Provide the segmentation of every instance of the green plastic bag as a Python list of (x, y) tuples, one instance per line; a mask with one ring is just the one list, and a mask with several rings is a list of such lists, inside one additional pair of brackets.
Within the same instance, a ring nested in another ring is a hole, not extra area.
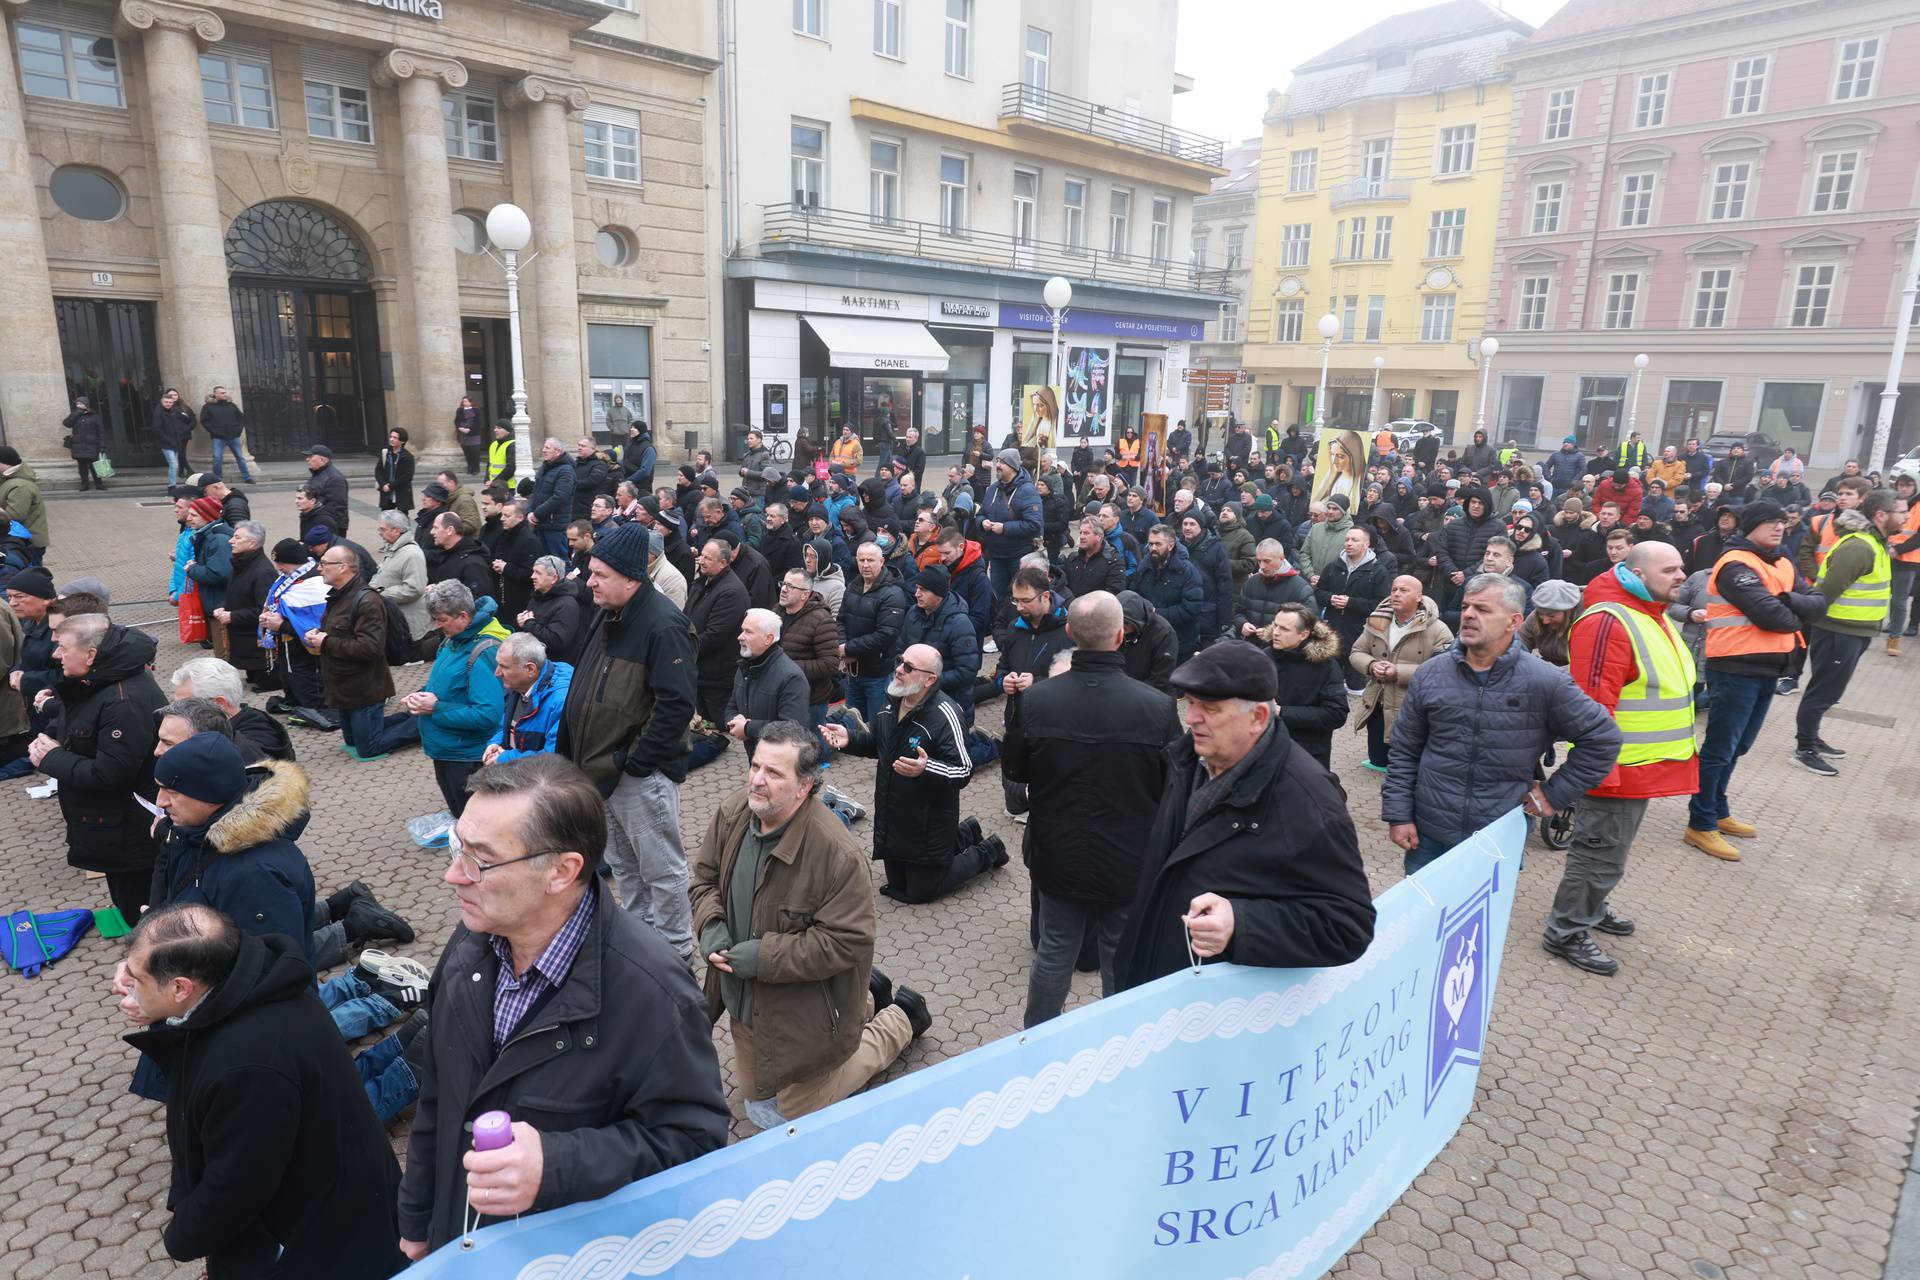
[(125, 936), (131, 932), (131, 928), (118, 908), (111, 907), (104, 909), (98, 909), (93, 912), (95, 928), (101, 937), (111, 939)]
[(113, 477), (115, 472), (110, 460), (104, 457), (93, 459), (92, 468), (97, 478), (104, 479)]

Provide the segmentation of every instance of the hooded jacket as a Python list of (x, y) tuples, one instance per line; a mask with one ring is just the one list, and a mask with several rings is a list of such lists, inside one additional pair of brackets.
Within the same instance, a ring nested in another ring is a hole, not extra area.
[(1199, 630), (1201, 635), (1211, 635), (1228, 626), (1232, 617), (1235, 600), (1235, 585), (1225, 548), (1217, 534), (1204, 529), (1196, 538), (1181, 541), (1190, 560), (1201, 575), (1211, 613), (1203, 617)]
[(1169, 679), (1178, 662), (1178, 636), (1174, 629), (1159, 613), (1152, 603), (1135, 591), (1130, 589), (1117, 593), (1127, 634), (1120, 649), (1123, 667), (1128, 676), (1170, 696), (1175, 696)]
[(489, 597), (476, 601), (469, 625), (457, 636), (444, 640), (437, 649), (423, 691), (434, 694), (438, 700), (432, 712), (417, 719), (424, 754), (434, 761), (478, 761), (502, 721), (505, 691), (498, 677), (495, 660), (499, 643), (510, 634), (495, 618), (495, 602)]
[(836, 617), (844, 601), (849, 580), (834, 557), (832, 545), (825, 536), (809, 539), (807, 545), (813, 549), (818, 570), (814, 577), (814, 589), (822, 598)]
[(153, 750), (157, 740), (156, 712), (167, 702), (149, 671), (157, 646), (150, 636), (112, 623), (102, 641), (91, 672), (77, 679), (60, 678), (55, 688), (65, 715), (59, 745), (44, 757), (39, 771), (61, 783), (57, 798), (67, 827), (69, 865), (86, 870), (105, 872), (146, 871), (153, 866), (161, 846), (150, 834), (152, 815), (135, 800), (136, 795), (150, 801), (156, 796)]
[(504, 567), (498, 575), (498, 595), (501, 616), (511, 621), (528, 608), (533, 594), (532, 569), (535, 562), (546, 553), (540, 534), (527, 521), (523, 520), (509, 529), (502, 520), (501, 532), (491, 548), (491, 558), (504, 562)]
[(161, 1021), (124, 1039), (161, 1065), (166, 1075), (166, 1126), (172, 1172), (163, 1242), (170, 1257), (181, 1262), (204, 1259), (210, 1280), (259, 1275), (282, 1280), (381, 1280), (404, 1268), (394, 1207), (401, 1174), (388, 1139), (332, 1018), (315, 995), (312, 972), (293, 938), (243, 935), (234, 969), (177, 1027)]
[(980, 543), (967, 541), (958, 560), (949, 567), (952, 593), (958, 596), (977, 636), (991, 635), (994, 599), (985, 556)]
[(1342, 509), (1336, 517), (1315, 523), (1309, 529), (1302, 543), (1300, 568), (1310, 580), (1325, 572), (1326, 567), (1343, 553), (1345, 532), (1353, 527), (1353, 521), (1348, 513)]
[[(1066, 632), (1067, 603), (1056, 594), (1053, 598), (1053, 607), (1036, 623), (1031, 623), (1016, 610), (1006, 627), (994, 634), (999, 656), (993, 683), (996, 689), (1005, 692), (1004, 678), (1016, 672), (1032, 675), (1035, 688), (1048, 679), (1054, 656), (1072, 643)], [(1017, 721), (1025, 694), (1014, 693), (1007, 696), (1006, 723), (1010, 725)]]
[[(1640, 676), (1633, 640), (1624, 625), (1610, 614), (1589, 612), (1599, 605), (1618, 606), (1647, 616), (1657, 628), (1669, 605), (1642, 600), (1622, 586), (1616, 573), (1609, 571), (1596, 576), (1586, 587), (1570, 639), (1570, 674), (1579, 688), (1611, 715), (1615, 713), (1622, 689)], [(1684, 759), (1614, 767), (1589, 794), (1617, 798), (1649, 798), (1691, 796), (1699, 789), (1698, 753)]]
[(1476, 476), (1484, 476), (1497, 465), (1497, 457), (1495, 449), (1487, 443), (1486, 431), (1477, 429), (1473, 434), (1473, 441), (1463, 449), (1460, 458), (1460, 467), (1474, 472)]
[(27, 526), (31, 534), (31, 545), (44, 551), (48, 544), (48, 524), (44, 501), (39, 488), (37, 477), (30, 464), (22, 463), (0, 478), (0, 508), (6, 511), (10, 518)]
[(1564, 445), (1550, 455), (1541, 465), (1540, 473), (1542, 478), (1553, 486), (1554, 491), (1559, 492), (1578, 486), (1582, 477), (1586, 473), (1587, 459), (1577, 446)]
[(234, 530), (222, 521), (213, 521), (195, 530), (193, 558), (185, 569), (186, 576), (197, 585), (203, 606), (208, 612), (225, 606), (228, 585), (232, 575), (231, 540)]
[(956, 705), (967, 722), (971, 723), (974, 701), (973, 687), (981, 664), (981, 653), (977, 635), (957, 595), (950, 592), (930, 613), (917, 605), (907, 608), (903, 621), (900, 644), (901, 651), (915, 644), (928, 644), (942, 655), (943, 667), (939, 687)]
[[(1470, 575), (1483, 559), (1487, 542), (1496, 535), (1504, 535), (1505, 525), (1494, 513), (1489, 491), (1480, 485), (1467, 485), (1457, 490), (1456, 497), (1464, 514), (1446, 525), (1431, 547), (1438, 554), (1440, 575), (1444, 579), (1456, 571)], [(1484, 514), (1477, 519), (1471, 514), (1469, 504), (1475, 497), (1482, 501)]]
[(1403, 523), (1395, 506), (1391, 502), (1381, 501), (1368, 512), (1367, 521), (1374, 549), (1390, 573), (1411, 572), (1416, 560), (1412, 536)]
[[(1357, 732), (1380, 706), (1384, 710), (1386, 730), (1390, 733), (1406, 690), (1420, 664), (1454, 646), (1454, 636), (1441, 619), (1438, 603), (1424, 595), (1396, 645), (1388, 645), (1389, 627), (1395, 619), (1390, 602), (1383, 601), (1368, 618), (1364, 629), (1351, 645), (1348, 660), (1352, 668), (1370, 678), (1351, 722)], [(1393, 661), (1397, 671), (1390, 682), (1371, 680), (1370, 669), (1375, 661)]]
[(1350, 708), (1341, 656), (1342, 640), (1325, 621), (1316, 621), (1305, 642), (1291, 650), (1267, 648), (1276, 668), (1278, 684), (1275, 701), (1280, 709), (1280, 720), (1294, 741), (1324, 767), (1330, 769), (1333, 732), (1347, 721)]
[[(997, 478), (988, 486), (975, 520), (975, 527), (982, 530), (982, 547), (989, 560), (1016, 559), (1034, 549), (1035, 541), (1044, 535), (1044, 507), (1030, 473), (1022, 467), (1009, 482), (1000, 482)], [(985, 521), (1004, 522), (1005, 527), (998, 532), (983, 530)]]

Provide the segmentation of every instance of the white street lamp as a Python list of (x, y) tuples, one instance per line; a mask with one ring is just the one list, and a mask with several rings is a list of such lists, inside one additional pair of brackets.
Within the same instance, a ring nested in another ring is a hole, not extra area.
[(1920, 293), (1920, 224), (1916, 224), (1914, 247), (1909, 262), (1901, 295), (1888, 373), (1881, 393), (1871, 451), (1867, 459), (1867, 470), (1886, 471), (1893, 418), (1898, 397), (1901, 371), (1909, 340), (1915, 309), (1916, 296)]
[(1315, 417), (1314, 426), (1317, 431), (1326, 425), (1325, 407), (1331, 347), (1335, 338), (1341, 330), (1341, 322), (1336, 315), (1329, 313), (1321, 316), (1317, 326), (1320, 336), (1324, 339), (1322, 368), (1315, 403)]
[(515, 444), (516, 468), (523, 474), (531, 474), (533, 453), (530, 437), (530, 419), (528, 415), (518, 290), (519, 253), (531, 241), (532, 229), (528, 214), (513, 203), (501, 203), (490, 210), (485, 221), (486, 234), (491, 244), (503, 252), (508, 299), (514, 411), (511, 420)]
[(1635, 373), (1634, 384), (1630, 402), (1627, 428), (1629, 439), (1636, 429), (1638, 400), (1645, 371), (1650, 362), (1649, 355), (1642, 353), (1635, 356), (1633, 362)]
[(1488, 377), (1492, 360), (1499, 350), (1499, 341), (1494, 337), (1485, 337), (1480, 344), (1480, 352), (1482, 371), (1482, 379), (1476, 413), (1476, 432), (1485, 430)]
[(1372, 361), (1374, 376), (1370, 407), (1369, 428), (1377, 430), (1380, 424), (1380, 376), (1385, 363), (1385, 357), (1376, 355)]
[[(1043, 300), (1050, 313), (1052, 336), (1049, 383), (1058, 394), (1064, 395), (1063, 369), (1061, 363), (1061, 330), (1065, 311), (1071, 302), (1073, 291), (1070, 282), (1060, 275), (1049, 279), (1043, 287)], [(1063, 428), (1059, 424), (1055, 424), (1056, 433)]]

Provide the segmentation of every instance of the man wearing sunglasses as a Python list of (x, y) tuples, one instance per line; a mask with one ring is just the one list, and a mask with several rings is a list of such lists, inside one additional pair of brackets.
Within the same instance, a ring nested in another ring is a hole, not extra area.
[[(607, 808), (593, 782), (566, 759), (544, 754), (487, 766), (469, 777), (469, 802), (455, 826), (445, 880), (457, 899), (460, 919), (434, 974), (429, 1022), (414, 1044), (421, 1091), (399, 1198), (401, 1247), (413, 1260), (463, 1234), (476, 1215), (483, 1223), (589, 1200), (725, 1145), (730, 1120), (704, 1000), (674, 950), (653, 927), (619, 906), (596, 874), (607, 839)], [(472, 1150), (471, 1122), (492, 1109), (513, 1117), (511, 1144), (485, 1153)]]

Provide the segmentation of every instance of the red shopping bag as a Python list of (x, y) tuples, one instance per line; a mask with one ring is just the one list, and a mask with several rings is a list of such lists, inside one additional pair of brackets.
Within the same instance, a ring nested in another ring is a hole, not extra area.
[(178, 608), (180, 639), (182, 643), (196, 644), (209, 638), (208, 622), (196, 583), (190, 583), (179, 599)]

